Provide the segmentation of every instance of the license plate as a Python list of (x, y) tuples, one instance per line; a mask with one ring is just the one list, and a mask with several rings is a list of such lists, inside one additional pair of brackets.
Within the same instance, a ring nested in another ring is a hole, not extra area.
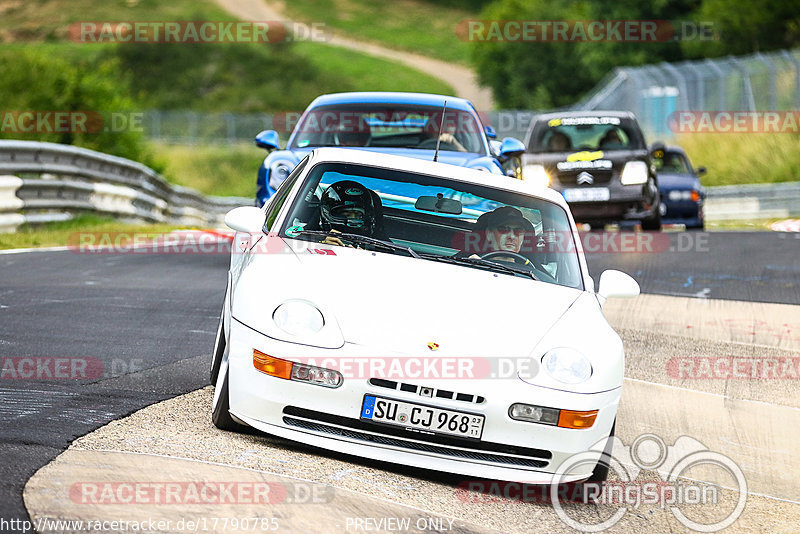
[(452, 435), (476, 439), (481, 439), (485, 416), (411, 403), (398, 401), (369, 395), (365, 395), (360, 418), (380, 423), (434, 433)]
[(562, 192), (564, 197), (567, 202), (606, 201), (610, 199), (610, 192), (608, 188), (602, 187), (597, 187), (595, 188), (566, 189)]

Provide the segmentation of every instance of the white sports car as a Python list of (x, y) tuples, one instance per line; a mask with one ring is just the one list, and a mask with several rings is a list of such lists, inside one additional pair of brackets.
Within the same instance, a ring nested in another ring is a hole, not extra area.
[[(564, 199), (554, 191), (513, 179), (449, 165), (377, 153), (322, 147), (307, 155), (263, 208), (243, 207), (229, 211), (225, 222), (236, 231), (225, 299), (212, 358), (213, 421), (220, 429), (237, 430), (246, 425), (276, 436), (356, 456), (475, 477), (548, 484), (562, 462), (613, 435), (623, 377), (624, 355), (621, 341), (600, 311), (606, 297), (638, 295), (639, 286), (621, 271), (604, 271), (597, 292), (587, 270), (577, 230)], [(599, 448), (596, 465), (583, 463), (558, 481), (603, 480), (607, 473)]]

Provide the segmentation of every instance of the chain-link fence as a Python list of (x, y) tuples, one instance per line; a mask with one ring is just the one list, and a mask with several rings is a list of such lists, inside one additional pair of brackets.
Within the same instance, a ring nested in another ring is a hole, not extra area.
[(142, 127), (146, 136), (151, 140), (179, 144), (216, 144), (221, 143), (252, 142), (254, 138), (260, 131), (273, 128), (273, 114), (267, 113), (222, 113), (187, 111), (169, 111), (151, 110), (143, 113)]
[(628, 110), (635, 113), (649, 138), (671, 138), (675, 132), (670, 126), (670, 116), (677, 111), (713, 112), (728, 111), (754, 112), (796, 110), (800, 109), (800, 49), (737, 57), (730, 57), (632, 67), (617, 68), (581, 101), (571, 108), (590, 110)]
[[(716, 112), (721, 111), (763, 111), (800, 110), (800, 49), (737, 57), (731, 57), (632, 67), (616, 68), (581, 101), (564, 109), (605, 110), (629, 110), (636, 114), (649, 139), (671, 139), (675, 133), (668, 121), (676, 111)], [(143, 115), (143, 128), (148, 138), (165, 142), (188, 144), (250, 142), (260, 130), (277, 129), (284, 141), (303, 110), (289, 112), (240, 114), (232, 113), (204, 113), (189, 111), (149, 111)], [(524, 139), (528, 125), (537, 112), (529, 110), (504, 110), (481, 113), (483, 120), (495, 128), (499, 138), (509, 136)]]

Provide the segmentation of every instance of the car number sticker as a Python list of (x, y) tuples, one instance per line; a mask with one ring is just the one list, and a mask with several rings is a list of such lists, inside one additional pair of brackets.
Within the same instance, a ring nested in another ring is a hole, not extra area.
[(563, 196), (567, 202), (605, 201), (610, 200), (610, 192), (608, 188), (600, 187), (593, 188), (569, 189), (563, 190)]
[(458, 436), (476, 439), (481, 439), (485, 417), (480, 415), (384, 398), (365, 395), (360, 417), (374, 422), (434, 433)]

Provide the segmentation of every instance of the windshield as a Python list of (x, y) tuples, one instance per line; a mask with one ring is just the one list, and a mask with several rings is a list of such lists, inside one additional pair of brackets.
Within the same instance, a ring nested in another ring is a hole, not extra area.
[(687, 158), (683, 154), (676, 152), (656, 150), (653, 154), (653, 161), (657, 171), (664, 173), (687, 174), (691, 174), (691, 168)]
[[(346, 163), (322, 163), (311, 169), (279, 231), (282, 236), (331, 244), (364, 248), (379, 252), (409, 256), (415, 261), (438, 261), (462, 265), (466, 268), (483, 268), (570, 287), (583, 289), (578, 256), (567, 213), (557, 204), (538, 198), (479, 185), (467, 184), (439, 177)], [(384, 242), (388, 246), (373, 246), (375, 239)]]
[[(291, 148), (302, 148), (324, 146), (372, 147), (423, 149), (435, 150), (442, 116), (441, 108), (435, 107), (392, 104), (359, 104), (355, 105), (327, 106), (312, 109), (297, 127)], [(446, 110), (439, 151), (485, 153), (481, 124), (467, 111)]]
[(628, 150), (644, 148), (643, 142), (636, 126), (632, 121), (616, 117), (589, 116), (591, 117), (569, 117), (549, 120), (546, 126), (537, 130), (530, 147), (531, 152), (567, 152), (579, 150)]

